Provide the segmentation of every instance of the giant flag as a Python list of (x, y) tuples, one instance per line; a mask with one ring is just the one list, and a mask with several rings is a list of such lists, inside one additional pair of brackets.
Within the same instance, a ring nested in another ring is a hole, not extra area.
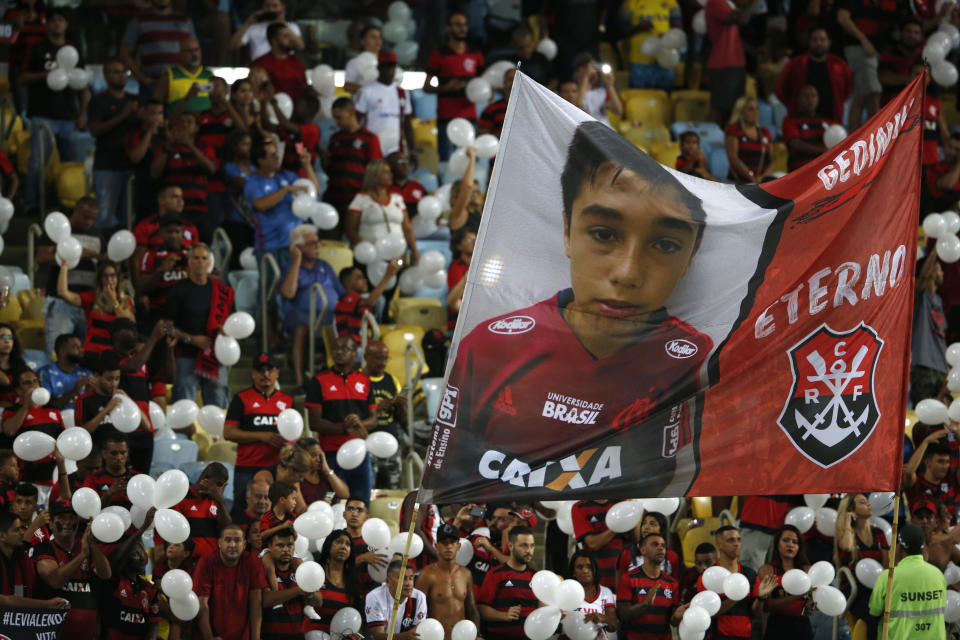
[(919, 78), (864, 126), (816, 160), (779, 179), (759, 185), (735, 186), (701, 180), (666, 168), (606, 126), (519, 73), (511, 95), (500, 148), (470, 268), (422, 484), (427, 502), (797, 493), (894, 489), (898, 487), (909, 354), (919, 194), (923, 81)]

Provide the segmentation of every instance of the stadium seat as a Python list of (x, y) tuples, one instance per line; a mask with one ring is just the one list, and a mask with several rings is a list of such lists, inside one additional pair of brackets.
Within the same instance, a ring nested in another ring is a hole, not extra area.
[(320, 258), (328, 263), (333, 269), (335, 275), (339, 274), (341, 269), (354, 265), (354, 259), (353, 252), (345, 243), (337, 241), (323, 240), (318, 252)]
[(416, 89), (411, 92), (411, 98), (413, 102), (413, 115), (418, 119), (431, 119), (435, 120), (437, 117), (437, 95), (425, 93), (422, 89)]
[(652, 145), (659, 142), (670, 142), (670, 131), (664, 126), (657, 126), (655, 127), (637, 127), (630, 130), (625, 137), (639, 147), (648, 152), (652, 149)]
[(710, 93), (707, 91), (693, 90), (676, 90), (670, 96), (673, 107), (673, 114), (672, 118), (674, 122), (697, 121), (705, 121), (709, 118), (710, 104)]
[(716, 528), (704, 524), (704, 525), (691, 528), (681, 537), (682, 553), (683, 562), (688, 569), (694, 567), (695, 557), (695, 550), (700, 544), (705, 542), (714, 543), (714, 536), (712, 532)]
[(623, 93), (632, 96), (626, 101), (625, 112), (625, 119), (632, 124), (640, 123), (645, 127), (667, 126), (671, 121), (671, 106), (666, 92), (660, 90), (638, 89), (631, 89)]
[(449, 265), (452, 261), (452, 254), (450, 250), (448, 240), (438, 239), (425, 239), (421, 240), (418, 240), (417, 244), (420, 254), (422, 255), (427, 251), (434, 250), (439, 251), (444, 255), (445, 265)]
[(650, 146), (650, 155), (654, 157), (659, 163), (674, 169), (676, 163), (676, 159), (680, 151), (680, 142), (666, 141), (668, 142), (653, 142)]
[(258, 311), (259, 279), (258, 271), (254, 270), (235, 270), (227, 273), (228, 283), (235, 291), (235, 306), (237, 311), (244, 311), (254, 314)]
[(76, 202), (90, 191), (88, 185), (83, 163), (79, 162), (58, 163), (54, 171), (56, 178), (56, 185), (59, 202), (66, 208), (72, 208)]
[(441, 377), (434, 377), (430, 378), (425, 378), (421, 380), (421, 386), (425, 397), (427, 418), (427, 423), (432, 424), (434, 420), (439, 406), (444, 379)]
[(403, 500), (407, 492), (403, 490), (394, 491), (374, 490), (370, 503), (369, 511), (370, 517), (375, 517), (383, 519), (389, 525), (392, 535), (397, 533), (399, 529), (400, 512)]
[(850, 636), (851, 640), (867, 640), (868, 636), (868, 630), (867, 623), (860, 618), (853, 627), (852, 631)]
[(189, 438), (198, 445), (198, 453), (197, 455), (198, 459), (202, 459), (203, 454), (209, 449), (213, 442), (212, 436), (200, 427), (197, 427), (195, 433)]
[(206, 461), (197, 460), (180, 464), (178, 468), (186, 474), (191, 484), (197, 483), (200, 475), (209, 463)]
[(410, 175), (410, 179), (419, 182), (427, 192), (431, 193), (435, 191), (439, 188), (439, 181), (436, 175), (424, 167), (420, 167)]
[(43, 323), (31, 323), (24, 324), (25, 321), (21, 321), (20, 325), (17, 331), (18, 338), (23, 348), (28, 349), (44, 350), (46, 347), (46, 329)]
[(712, 148), (708, 158), (708, 169), (712, 175), (722, 180), (726, 179), (729, 172), (729, 161), (724, 146), (717, 148)]
[(723, 131), (717, 124), (710, 122), (685, 121), (683, 122), (674, 122), (671, 126), (671, 131), (673, 138), (679, 140), (679, 136), (686, 131), (690, 130), (694, 131), (699, 135), (702, 149), (707, 153), (707, 146), (711, 149), (715, 147), (723, 147), (725, 135)]
[(46, 299), (43, 295), (39, 295), (35, 290), (28, 288), (16, 293), (17, 299), (21, 307), (21, 319), (41, 322), (45, 321), (44, 306)]
[(774, 142), (775, 159), (774, 166), (775, 171), (786, 173), (788, 170), (788, 151), (786, 143), (782, 142)]
[(7, 302), (0, 311), (0, 322), (8, 323), (15, 328), (19, 327), (21, 312), (21, 307), (15, 295), (11, 293), (7, 296)]
[(439, 163), (439, 155), (436, 147), (430, 147), (428, 148), (417, 148), (417, 161), (420, 167), (424, 168), (436, 174)]
[(447, 295), (449, 292), (446, 284), (444, 287), (437, 289), (431, 288), (424, 286), (417, 290), (412, 297), (417, 298), (430, 298), (436, 300), (445, 306)]
[(228, 441), (219, 441), (211, 445), (200, 459), (206, 461), (218, 461), (235, 465), (237, 453), (237, 443)]
[(412, 120), (412, 125), (414, 133), (415, 145), (418, 148), (437, 148), (438, 133), (437, 124), (435, 119), (423, 119), (417, 118)]
[(149, 475), (155, 479), (164, 472), (175, 468), (174, 465), (168, 462), (160, 462), (154, 459), (151, 464)]
[(772, 132), (775, 128), (772, 106), (764, 100), (758, 100), (759, 121), (758, 122), (760, 126), (769, 128)]
[(194, 442), (190, 440), (164, 440), (155, 440), (153, 462), (161, 464), (168, 464), (175, 468), (185, 463), (197, 460), (198, 449), (198, 445)]
[[(381, 335), (381, 339), (387, 346), (391, 354), (387, 365), (386, 370), (393, 375), (404, 385), (415, 371), (411, 371), (409, 376), (405, 370), (405, 360), (404, 355), (406, 346), (409, 341), (420, 345), (425, 332), (422, 327), (415, 325), (398, 325), (391, 329), (385, 330)], [(424, 364), (421, 371), (421, 375), (428, 373), (428, 367)]]
[(31, 289), (29, 277), (23, 273), (16, 273), (14, 276), (14, 284), (11, 292), (14, 294), (18, 294), (19, 292)]
[[(911, 409), (907, 411), (906, 415), (905, 426), (905, 433), (910, 439), (912, 443), (914, 442), (912, 433), (915, 425), (918, 421), (915, 411)], [(918, 443), (914, 443), (915, 446)]]
[[(30, 368), (36, 371), (40, 368), (51, 362), (45, 351), (45, 346), (41, 346), (41, 348), (24, 348), (23, 358)], [(23, 342), (21, 337), (21, 347)]]
[(695, 518), (709, 518), (713, 516), (712, 509), (712, 501), (710, 497), (693, 497), (691, 500), (691, 512)]
[(401, 297), (392, 301), (390, 307), (390, 315), (398, 325), (418, 325), (426, 330), (435, 329), (446, 332), (447, 312), (441, 303), (434, 298)]

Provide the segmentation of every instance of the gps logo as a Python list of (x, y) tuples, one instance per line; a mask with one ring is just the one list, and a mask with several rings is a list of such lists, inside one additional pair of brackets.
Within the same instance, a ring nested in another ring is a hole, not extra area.
[(528, 316), (512, 316), (507, 318), (492, 321), (488, 326), (489, 331), (494, 333), (507, 335), (524, 333), (530, 331), (536, 324), (534, 319)]
[(437, 424), (452, 428), (456, 426), (458, 407), (460, 396), (459, 389), (448, 384), (446, 387), (438, 409), (436, 420)]
[(685, 339), (675, 339), (665, 343), (665, 350), (668, 355), (677, 359), (685, 359), (694, 356), (698, 351), (698, 347), (692, 342)]

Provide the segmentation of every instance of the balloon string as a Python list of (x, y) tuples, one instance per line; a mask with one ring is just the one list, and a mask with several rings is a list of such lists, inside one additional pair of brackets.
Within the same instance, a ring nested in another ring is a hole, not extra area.
[(412, 538), (416, 534), (415, 531), (420, 505), (419, 500), (414, 503), (412, 515), (398, 577), (391, 616), (388, 628), (387, 640), (393, 640), (394, 632), (394, 628), (403, 590), (404, 578), (408, 560)]

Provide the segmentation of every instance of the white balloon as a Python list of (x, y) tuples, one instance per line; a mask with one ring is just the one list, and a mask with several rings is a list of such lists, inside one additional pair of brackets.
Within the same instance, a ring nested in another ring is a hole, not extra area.
[(946, 230), (948, 234), (956, 235), (960, 230), (960, 214), (953, 211), (946, 211), (941, 214), (946, 226)]
[(416, 238), (427, 238), (433, 235), (439, 229), (435, 219), (425, 217), (421, 215), (417, 215), (412, 221), (412, 229)]
[(687, 46), (687, 40), (685, 32), (681, 29), (677, 28), (671, 28), (660, 36), (664, 47), (668, 47), (676, 49), (681, 49)]
[(375, 246), (371, 243), (367, 241), (360, 241), (354, 248), (354, 256), (357, 262), (361, 264), (369, 264), (377, 259), (377, 251)]
[(605, 522), (608, 529), (618, 533), (623, 533), (633, 530), (636, 525), (640, 522), (643, 511), (642, 503), (632, 500), (626, 500), (614, 504), (607, 512), (605, 518)]
[(723, 582), (723, 593), (729, 599), (736, 601), (746, 598), (749, 594), (751, 586), (747, 578), (742, 573), (732, 573), (725, 578)]
[(723, 593), (724, 580), (730, 575), (730, 571), (718, 565), (715, 565), (705, 570), (702, 576), (704, 586), (710, 590), (719, 593)]
[(83, 90), (90, 82), (90, 75), (86, 70), (79, 68), (68, 70), (68, 85), (70, 89), (77, 91)]
[(946, 590), (946, 600), (944, 618), (945, 622), (952, 623), (960, 621), (960, 593), (952, 590)]
[(377, 239), (375, 244), (377, 251), (378, 258), (382, 261), (388, 261), (396, 259), (402, 256), (406, 250), (406, 242), (404, 238), (398, 235), (392, 234), (388, 234)]
[(692, 21), (692, 27), (694, 32), (700, 34), (705, 34), (707, 29), (706, 26), (706, 18), (704, 9), (699, 9), (694, 15)]
[(452, 187), (452, 182), (442, 185), (433, 193), (441, 202), (442, 210), (447, 210), (451, 209), (450, 194)]
[(489, 159), (494, 157), (497, 155), (499, 148), (499, 141), (497, 137), (492, 134), (483, 134), (477, 138), (474, 144), (477, 157), (483, 159)]
[(691, 603), (683, 615), (683, 621), (692, 631), (705, 631), (710, 627), (711, 621), (711, 616), (707, 610), (699, 606), (695, 605)]
[(882, 516), (892, 510), (894, 506), (895, 492), (874, 492), (869, 494), (868, 499), (875, 516)]
[(128, 479), (126, 490), (127, 495), (132, 504), (148, 510), (154, 506), (154, 498), (156, 482), (151, 476), (144, 474), (138, 474)]
[(537, 44), (536, 51), (545, 56), (548, 60), (552, 61), (556, 56), (558, 52), (558, 46), (556, 42), (549, 38), (544, 38)]
[(50, 71), (46, 78), (46, 83), (49, 89), (55, 92), (63, 91), (69, 85), (69, 76), (67, 71), (63, 69), (58, 68)]
[(806, 494), (804, 497), (805, 504), (812, 509), (816, 511), (825, 505), (831, 494)]
[(697, 593), (691, 600), (689, 605), (700, 607), (706, 610), (709, 616), (714, 616), (718, 612), (721, 605), (721, 599), (716, 592), (709, 590)]
[(950, 50), (960, 45), (960, 29), (948, 22), (941, 22), (937, 30), (944, 33), (950, 38)]
[(178, 469), (173, 469), (165, 472), (159, 476), (155, 483), (154, 490), (154, 506), (160, 510), (168, 510), (186, 497), (189, 489), (189, 480), (185, 473)]
[(363, 523), (361, 530), (361, 536), (365, 543), (379, 549), (385, 549), (389, 547), (391, 539), (390, 531), (389, 527), (385, 521), (379, 518), (370, 518)]
[(652, 499), (647, 499), (643, 501), (644, 509), (649, 512), (661, 513), (666, 516), (672, 515), (679, 507), (680, 503), (680, 498), (654, 498)]
[(563, 634), (570, 640), (595, 640), (598, 635), (598, 629), (595, 623), (585, 621), (584, 614), (582, 610), (567, 611), (563, 618), (562, 626)]
[(394, 20), (390, 20), (384, 24), (381, 30), (384, 39), (390, 43), (400, 43), (408, 40), (410, 34), (404, 22)]
[(569, 611), (580, 607), (584, 600), (585, 595), (583, 586), (576, 579), (565, 579), (556, 588), (556, 606), (565, 611)]
[(111, 505), (102, 509), (101, 513), (111, 513), (118, 516), (121, 520), (123, 526), (123, 530), (126, 531), (132, 525), (132, 517), (130, 511), (123, 507), (118, 505)]
[(528, 616), (524, 622), (524, 633), (531, 640), (546, 640), (553, 635), (561, 619), (561, 610), (555, 606), (548, 606), (534, 609)]
[(644, 55), (655, 59), (661, 48), (661, 41), (659, 37), (654, 35), (650, 35), (644, 39), (641, 45), (641, 51)]
[(245, 247), (240, 254), (239, 261), (243, 270), (257, 270), (257, 260), (254, 251), (252, 247)]
[(827, 148), (831, 148), (846, 138), (848, 134), (843, 125), (836, 124), (828, 127), (824, 134), (824, 143)]
[(34, 462), (50, 456), (56, 448), (56, 440), (51, 436), (45, 433), (38, 431), (25, 431), (17, 435), (13, 443), (13, 449), (16, 456), (21, 459), (28, 462)]
[(888, 544), (889, 545), (893, 543), (892, 534), (892, 527), (890, 522), (879, 516), (875, 515), (870, 518), (870, 525), (880, 529), (883, 531)]
[(120, 262), (126, 260), (132, 256), (136, 246), (136, 241), (134, 236), (129, 230), (117, 230), (111, 237), (108, 243), (107, 253), (111, 261)]
[(219, 334), (214, 343), (214, 352), (217, 359), (221, 364), (228, 366), (234, 365), (240, 360), (241, 354), (241, 350), (238, 342), (235, 337)]
[(461, 147), (456, 149), (450, 156), (448, 163), (448, 168), (450, 173), (458, 177), (463, 177), (468, 169), (469, 159), (464, 148)]
[(705, 633), (700, 631), (696, 631), (682, 621), (678, 628), (678, 635), (681, 640), (703, 640)]
[(556, 605), (558, 594), (558, 588), (562, 581), (560, 577), (551, 571), (546, 570), (542, 570), (535, 573), (530, 582), (530, 586), (537, 599), (541, 602), (550, 605)]
[(339, 448), (336, 455), (337, 464), (344, 470), (348, 470), (356, 468), (362, 464), (367, 453), (365, 441), (358, 438), (354, 438), (343, 443)]
[(446, 132), (449, 140), (457, 147), (464, 147), (471, 146), (475, 139), (475, 132), (473, 124), (468, 120), (464, 118), (453, 118), (447, 125)]
[(423, 217), (434, 219), (438, 218), (442, 213), (443, 208), (440, 199), (435, 196), (428, 195), (422, 198), (417, 205), (417, 215), (416, 219)]
[(405, 22), (411, 19), (411, 9), (406, 3), (401, 0), (396, 0), (389, 5), (388, 14), (390, 20), (395, 20), (399, 22)]
[(954, 64), (946, 60), (942, 60), (934, 63), (931, 72), (932, 79), (939, 85), (944, 88), (949, 88), (956, 84), (958, 79), (958, 70)]
[(512, 69), (516, 69), (516, 64), (506, 60), (501, 60), (490, 65), (483, 75), (490, 83), (494, 89), (499, 90), (503, 89), (503, 77), (507, 70)]
[(443, 270), (429, 274), (424, 277), (424, 285), (433, 289), (441, 289), (447, 284), (447, 272)]
[(121, 395), (121, 399), (120, 403), (109, 415), (109, 422), (119, 431), (126, 433), (131, 433), (136, 431), (141, 421), (141, 415), (138, 406), (129, 397)]
[(333, 518), (320, 510), (309, 512), (300, 515), (294, 522), (294, 530), (299, 534), (310, 539), (317, 539), (324, 538), (330, 534), (333, 530)]
[(71, 236), (71, 226), (68, 217), (60, 212), (55, 211), (48, 214), (44, 220), (44, 229), (47, 235), (53, 242), (57, 243)]
[(223, 333), (238, 340), (246, 339), (252, 335), (256, 326), (254, 318), (249, 313), (242, 311), (232, 313), (228, 316), (223, 326)]
[[(61, 411), (61, 416), (65, 429), (69, 429), (76, 426), (75, 421), (75, 414), (73, 409), (65, 409)], [(71, 458), (66, 458), (69, 460)]]
[(828, 616), (835, 617), (843, 614), (846, 609), (846, 599), (842, 592), (838, 589), (828, 585), (818, 587), (813, 593), (813, 598), (819, 610)]
[(304, 428), (303, 416), (299, 412), (294, 409), (285, 409), (277, 416), (277, 428), (279, 433), (285, 440), (290, 441), (296, 440), (302, 435)]
[(944, 61), (945, 57), (949, 54), (950, 38), (944, 34), (943, 35), (947, 37), (930, 37), (927, 41), (922, 51), (922, 55), (931, 65), (935, 65)]
[(455, 624), (451, 632), (451, 640), (475, 640), (478, 634), (477, 626), (470, 620), (461, 620)]
[(945, 219), (941, 213), (931, 213), (924, 217), (922, 224), (923, 232), (930, 238), (939, 238), (947, 235), (947, 224)]
[(322, 230), (331, 230), (335, 228), (339, 222), (339, 215), (336, 209), (330, 204), (323, 202), (315, 202), (311, 209), (310, 218), (317, 227)]
[(188, 621), (193, 619), (198, 615), (199, 609), (199, 600), (195, 593), (191, 591), (185, 598), (177, 598), (171, 599), (169, 603), (172, 613), (179, 619), (183, 621)]
[(561, 531), (570, 535), (574, 535), (574, 531), (571, 514), (569, 510), (558, 512), (556, 520), (558, 527)]
[(58, 67), (63, 70), (68, 71), (75, 68), (79, 61), (79, 54), (77, 49), (71, 45), (66, 45), (59, 48), (56, 54), (56, 62)]
[(785, 519), (785, 523), (796, 527), (802, 534), (808, 532), (815, 522), (816, 515), (813, 509), (805, 507), (795, 507), (788, 512)]
[(88, 519), (93, 518), (101, 512), (101, 503), (99, 495), (92, 489), (83, 487), (76, 490), (73, 494), (71, 501), (74, 512), (83, 519)]
[(826, 561), (818, 561), (812, 565), (808, 571), (810, 582), (812, 587), (820, 587), (831, 584), (835, 576), (835, 569), (832, 564)]
[(278, 106), (282, 114), (288, 119), (292, 118), (294, 105), (291, 97), (286, 93), (280, 92), (275, 94), (275, 98)]
[(802, 595), (808, 592), (811, 587), (811, 581), (809, 575), (801, 569), (791, 569), (784, 574), (782, 580), (782, 585), (785, 592), (791, 595)]
[(329, 65), (321, 64), (311, 70), (310, 78), (314, 86), (321, 95), (333, 94), (335, 91), (335, 79), (334, 70)]
[(292, 205), (292, 211), (296, 217), (304, 220), (308, 218), (311, 212), (313, 204), (316, 202), (315, 197), (305, 193), (299, 193), (294, 199)]
[(366, 448), (371, 454), (380, 458), (389, 458), (397, 453), (399, 445), (397, 439), (391, 434), (385, 431), (379, 430), (369, 434), (366, 440)]
[(664, 43), (661, 43), (661, 47), (656, 56), (658, 65), (667, 69), (672, 69), (678, 65), (680, 61), (680, 55), (677, 49), (666, 47)]
[(331, 620), (331, 626), (330, 631), (335, 637), (339, 634), (354, 633), (359, 631), (362, 625), (362, 618), (360, 613), (355, 609), (351, 607), (345, 607), (338, 610)]
[(0, 225), (6, 225), (13, 217), (15, 210), (13, 203), (7, 198), (0, 196)]
[(124, 528), (122, 519), (115, 513), (102, 512), (94, 517), (91, 526), (92, 532), (95, 537), (102, 542), (109, 543), (115, 542), (121, 538), (125, 529)]
[(489, 81), (482, 76), (471, 79), (467, 84), (465, 91), (466, 96), (473, 104), (484, 104), (491, 101), (493, 94), (493, 89)]
[(214, 405), (206, 405), (198, 410), (197, 423), (202, 429), (212, 436), (222, 437), (223, 433), (225, 418), (225, 413), (223, 409)]
[(417, 557), (422, 553), (424, 546), (422, 538), (416, 534), (409, 535), (408, 532), (401, 532), (394, 536), (390, 542), (389, 549), (392, 554), (398, 554), (403, 555), (405, 551), (408, 537), (410, 537), (410, 548), (408, 557), (412, 559)]
[(468, 566), (474, 555), (474, 549), (469, 539), (461, 538), (460, 541), (460, 545), (456, 555), (456, 562), (462, 566)]
[[(400, 273), (398, 280), (398, 285), (402, 294), (410, 296), (414, 295), (424, 284), (423, 276), (418, 266), (411, 266)], [(414, 231), (416, 235), (416, 229)]]
[(948, 388), (952, 393), (956, 393), (960, 392), (960, 368), (952, 368), (948, 374), (947, 380), (947, 384)]
[(83, 428), (77, 427), (71, 427), (65, 429), (58, 437), (56, 441), (56, 449), (67, 459), (77, 461), (81, 460), (87, 457), (92, 450), (93, 443), (89, 432)]
[(444, 640), (445, 635), (445, 631), (441, 623), (437, 620), (433, 618), (425, 618), (416, 628), (416, 633), (418, 640)]
[(396, 54), (399, 64), (404, 65), (408, 65), (415, 61), (419, 51), (419, 42), (409, 40), (404, 42), (399, 43), (394, 46), (394, 53)]
[(327, 515), (333, 520), (335, 516), (335, 511), (331, 505), (323, 500), (316, 500), (308, 506), (307, 512), (312, 512), (316, 511)]
[(323, 567), (315, 561), (307, 561), (302, 563), (297, 569), (295, 575), (297, 584), (305, 591), (309, 593), (315, 592), (322, 588), (325, 580), (325, 573)]
[(953, 263), (960, 259), (960, 239), (955, 235), (945, 235), (938, 239), (936, 245), (937, 255), (940, 260), (945, 263)]
[(82, 255), (82, 246), (79, 241), (74, 236), (70, 236), (57, 243), (57, 252), (65, 261), (71, 261), (80, 258)]
[(835, 530), (838, 514), (836, 510), (828, 507), (824, 507), (817, 510), (815, 522), (817, 530), (826, 536), (831, 537), (835, 536)]
[(199, 411), (195, 401), (188, 399), (177, 400), (168, 410), (167, 417), (167, 424), (173, 429), (182, 429), (193, 423), (197, 416)]
[(161, 508), (156, 511), (154, 518), (154, 524), (156, 533), (168, 543), (177, 544), (181, 543), (187, 539), (190, 535), (190, 527), (189, 523), (184, 515), (178, 512), (168, 508)]
[(881, 572), (883, 571), (883, 567), (877, 560), (870, 558), (863, 558), (855, 565), (855, 573), (858, 580), (870, 589), (873, 589)]
[(946, 348), (945, 356), (948, 363), (952, 367), (957, 367), (960, 363), (960, 343), (952, 343)]
[(936, 425), (945, 423), (949, 420), (948, 409), (943, 403), (938, 400), (928, 398), (920, 401), (915, 408), (916, 415), (921, 422), (931, 425)]
[(193, 591), (193, 583), (191, 575), (182, 569), (171, 569), (164, 574), (161, 580), (161, 590), (170, 598), (186, 598), (189, 593)]
[(428, 274), (434, 272), (442, 270), (446, 265), (445, 257), (439, 250), (429, 250), (422, 253), (420, 257), (419, 267), (424, 274)]

